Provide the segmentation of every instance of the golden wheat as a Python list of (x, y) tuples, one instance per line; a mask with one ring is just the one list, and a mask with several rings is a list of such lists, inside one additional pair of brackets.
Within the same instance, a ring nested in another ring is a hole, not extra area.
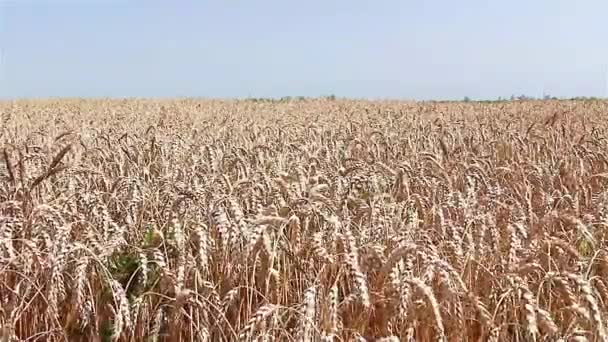
[(0, 333), (3, 340), (88, 341), (252, 341), (256, 340), (337, 341), (607, 341), (608, 307), (608, 123), (608, 103), (600, 101), (523, 101), (484, 103), (371, 101), (306, 99), (289, 101), (141, 100), (22, 100), (0, 103), (2, 114), (0, 172)]

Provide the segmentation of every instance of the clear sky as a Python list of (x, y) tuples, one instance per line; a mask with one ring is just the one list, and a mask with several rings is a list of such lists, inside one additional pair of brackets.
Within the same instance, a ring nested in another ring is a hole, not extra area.
[(460, 99), (464, 97), (487, 99), (523, 94), (541, 96), (543, 92), (562, 97), (608, 95), (606, 78), (608, 65), (608, 0), (512, 0), (508, 1), (474, 0), (376, 0), (240, 1), (0, 0), (0, 46), (2, 54), (0, 68), (0, 97), (162, 97), (185, 96), (208, 97), (262, 97), (334, 95), (352, 97), (422, 99)]

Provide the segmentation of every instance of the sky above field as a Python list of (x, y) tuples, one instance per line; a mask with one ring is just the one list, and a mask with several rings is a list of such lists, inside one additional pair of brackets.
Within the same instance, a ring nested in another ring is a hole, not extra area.
[(0, 0), (0, 97), (172, 97), (176, 96), (221, 97), (341, 96), (350, 97), (422, 99), (462, 99), (465, 95), (478, 100), (524, 94), (539, 97), (544, 93), (562, 97), (583, 96), (607, 96), (608, 52), (608, 0), (539, 0), (531, 1), (433, 0), (417, 1), (309, 0), (305, 2), (285, 1), (238, 1)]

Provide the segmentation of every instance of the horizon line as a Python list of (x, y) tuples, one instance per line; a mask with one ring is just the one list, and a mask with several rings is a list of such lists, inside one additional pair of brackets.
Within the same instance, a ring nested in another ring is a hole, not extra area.
[(169, 101), (184, 100), (207, 101), (266, 101), (277, 102), (313, 100), (344, 101), (363, 101), (382, 102), (386, 101), (407, 102), (489, 102), (558, 101), (587, 100), (608, 100), (608, 97), (586, 96), (582, 95), (570, 97), (565, 97), (551, 96), (547, 98), (534, 97), (525, 95), (505, 97), (500, 96), (496, 98), (483, 98), (477, 99), (464, 96), (459, 99), (438, 98), (424, 99), (389, 97), (367, 97), (339, 96), (331, 94), (331, 95), (307, 96), (293, 95), (264, 97), (248, 96), (217, 97), (195, 96), (55, 96), (23, 97), (0, 97), (0, 103), (5, 102), (36, 101), (72, 101), (76, 100), (91, 101), (101, 100), (112, 101), (136, 100), (151, 101)]

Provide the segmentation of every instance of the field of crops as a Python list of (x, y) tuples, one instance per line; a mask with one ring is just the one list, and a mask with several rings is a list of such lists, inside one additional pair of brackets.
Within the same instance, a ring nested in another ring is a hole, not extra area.
[(608, 334), (608, 101), (561, 101), (472, 103), (424, 103), (355, 101), (322, 99), (278, 102), (189, 100), (75, 100), (2, 102), (0, 172), (0, 334), (3, 340), (54, 341), (411, 341), (606, 341)]

